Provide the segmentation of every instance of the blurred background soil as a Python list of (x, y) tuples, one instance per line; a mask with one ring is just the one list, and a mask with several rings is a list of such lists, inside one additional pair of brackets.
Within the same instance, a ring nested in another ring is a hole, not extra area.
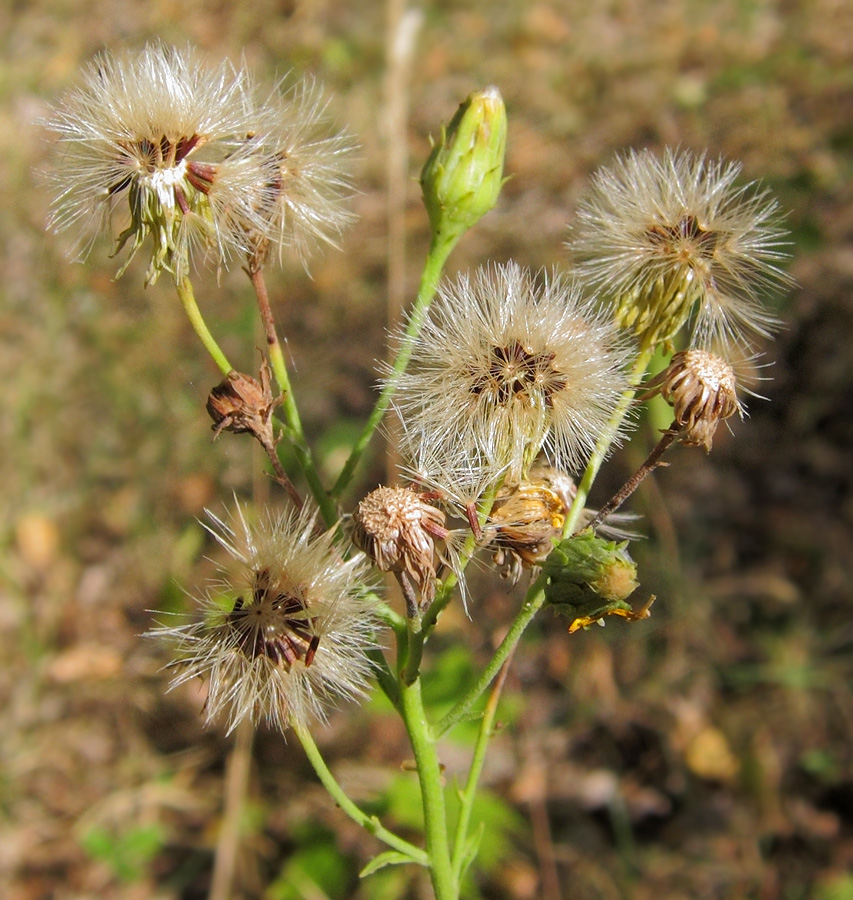
[[(253, 446), (229, 434), (212, 445), (203, 401), (218, 375), (195, 340), (167, 281), (143, 291), (141, 264), (116, 283), (106, 242), (85, 266), (67, 262), (63, 240), (47, 234), (49, 137), (38, 123), (96, 51), (157, 38), (245, 62), (263, 80), (290, 72), (316, 74), (332, 95), (329, 111), (359, 139), (357, 225), (307, 272), (293, 259), (269, 283), (287, 341), (304, 418), (331, 472), (372, 402), (377, 358), (383, 358), (388, 297), (388, 158), (409, 152), (402, 219), (407, 241), (405, 297), (413, 296), (429, 233), (415, 180), (433, 135), (471, 89), (498, 84), (509, 112), (508, 181), (498, 207), (461, 241), (450, 271), (511, 257), (533, 268), (564, 265), (566, 228), (591, 172), (625, 148), (680, 146), (743, 162), (745, 178), (764, 180), (787, 213), (796, 286), (779, 304), (786, 328), (766, 351), (773, 364), (746, 421), (719, 433), (712, 455), (681, 447), (632, 502), (649, 539), (636, 547), (644, 592), (658, 595), (651, 620), (566, 635), (565, 623), (543, 615), (517, 654), (507, 694), (507, 726), (495, 742), (485, 777), (494, 802), (484, 816), (505, 839), (484, 847), (479, 896), (501, 900), (577, 898), (724, 898), (848, 900), (853, 897), (853, 558), (851, 462), (853, 419), (853, 5), (847, 0), (552, 0), (548, 2), (424, 2), (410, 57), (411, 78), (389, 86), (389, 9), (383, 3), (197, 0), (6, 0), (0, 7), (0, 382), (4, 399), (0, 421), (0, 896), (9, 900), (61, 898), (201, 898), (207, 896), (224, 810), (223, 779), (234, 739), (201, 725), (199, 689), (164, 694), (166, 649), (140, 637), (160, 610), (178, 609), (203, 587), (217, 553), (195, 518), (231, 496), (272, 493)], [(429, 895), (402, 871), (359, 884), (356, 873), (379, 848), (332, 807), (294, 743), (262, 730), (255, 741), (232, 898), (401, 898)], [(342, 710), (317, 735), (336, 772), (359, 796), (405, 828), (406, 748), (395, 721), (378, 706)], [(202, 275), (197, 292), (214, 330), (245, 371), (256, 369), (260, 342), (244, 277)], [(500, 582), (485, 581), (468, 622), (458, 609), (447, 613), (467, 640), (463, 659), (443, 654), (448, 684), (498, 640), (520, 597)], [(644, 431), (607, 466), (592, 501), (603, 502), (655, 439)], [(463, 732), (443, 749), (448, 778), (463, 770), (470, 751)], [(362, 493), (383, 478), (378, 448), (358, 487)], [(391, 122), (394, 97), (411, 107), (403, 138)]]

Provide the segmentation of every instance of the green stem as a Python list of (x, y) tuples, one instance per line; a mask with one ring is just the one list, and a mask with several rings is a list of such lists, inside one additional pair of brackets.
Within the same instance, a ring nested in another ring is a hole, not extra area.
[(646, 346), (641, 348), (630, 373), (630, 387), (623, 393), (614, 409), (608, 424), (600, 436), (580, 483), (563, 527), (563, 538), (567, 537), (574, 532), (585, 506), (586, 500), (602, 464), (630, 408), (636, 394), (637, 388), (646, 370), (654, 351), (654, 346)]
[(424, 818), (426, 849), (429, 860), (430, 874), (436, 900), (458, 900), (458, 887), (451, 861), (441, 769), (433, 736), (426, 718), (421, 691), (421, 681), (418, 677), (410, 684), (401, 683), (402, 714), (415, 758), (416, 768), (420, 784)]
[(405, 647), (405, 653), (399, 654), (399, 660), (402, 665), (401, 672), (401, 679), (404, 684), (411, 684), (419, 678), (425, 638), (425, 634), (422, 627), (422, 619), (416, 607), (415, 613), (407, 618), (408, 629), (407, 634), (407, 641)]
[(302, 746), (319, 779), (329, 794), (347, 815), (357, 823), (390, 847), (411, 858), (412, 862), (427, 867), (430, 863), (427, 853), (382, 826), (377, 817), (368, 815), (355, 804), (343, 790), (330, 771), (309, 731), (305, 726), (293, 724), (294, 731)]
[(295, 401), (287, 367), (275, 325), (262, 268), (254, 263), (245, 268), (256, 294), (259, 311), (265, 333), (269, 358), (275, 379), (283, 395), (282, 411), (289, 430), (289, 437), (298, 463), (327, 527), (333, 526), (339, 517), (336, 505), (322, 483), (305, 436), (298, 408)]
[(413, 342), (420, 331), (433, 298), (447, 258), (458, 240), (457, 236), (450, 239), (434, 237), (427, 256), (416, 301), (409, 315), (407, 328), (391, 370), (378, 399), (341, 472), (331, 491), (332, 498), (339, 498), (348, 485), (374, 433), (388, 409), (399, 378), (406, 369), (413, 350)]
[(511, 662), (511, 656), (506, 659), (492, 688), (484, 710), (468, 776), (461, 798), (459, 817), (457, 824), (452, 860), (454, 873), (457, 883), (461, 878), (470, 859), (466, 859), (466, 847), (471, 816), (478, 785), (484, 764), (489, 741), (494, 732), (494, 723), (501, 694)]
[(186, 313), (195, 331), (207, 351), (223, 374), (227, 375), (233, 368), (206, 325), (196, 301), (191, 281), (187, 276), (180, 281), (176, 283), (177, 292)]
[(503, 665), (510, 657), (523, 633), (543, 604), (545, 599), (544, 587), (546, 578), (541, 573), (528, 590), (522, 607), (492, 658), (475, 684), (463, 698), (454, 705), (451, 709), (440, 721), (435, 730), (439, 738), (461, 720), (468, 717), (473, 707), (497, 675)]
[(377, 682), (387, 698), (399, 712), (400, 706), (400, 695), (399, 684), (382, 651), (377, 648), (366, 652), (373, 665)]

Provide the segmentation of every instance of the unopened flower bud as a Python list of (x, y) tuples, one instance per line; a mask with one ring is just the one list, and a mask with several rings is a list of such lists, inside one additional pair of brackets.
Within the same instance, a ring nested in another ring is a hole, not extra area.
[(563, 541), (554, 549), (545, 562), (544, 570), (553, 584), (569, 583), (579, 585), (587, 583), (601, 599), (620, 601), (625, 600), (638, 586), (636, 579), (636, 566), (626, 549), (628, 541), (616, 542), (603, 539), (588, 530)]
[(422, 495), (408, 488), (379, 487), (366, 496), (359, 504), (353, 516), (355, 524), (353, 539), (357, 546), (373, 559), (380, 570), (407, 574), (420, 589), (423, 604), (430, 602), (434, 598), (436, 574), (435, 563), (435, 540), (447, 538), (444, 512), (428, 503)]
[(743, 408), (737, 397), (737, 383), (733, 367), (721, 357), (700, 349), (691, 349), (674, 354), (669, 366), (649, 383), (646, 398), (658, 393), (673, 407), (675, 420), (673, 428), (682, 429), (681, 442), (689, 446), (702, 446), (710, 453), (717, 425), (737, 412), (743, 416)]
[(423, 195), (434, 237), (455, 240), (495, 206), (503, 183), (503, 171), (507, 130), (506, 110), (498, 87), (492, 86), (472, 93), (461, 105), (435, 145), (421, 173)]
[(619, 543), (602, 539), (589, 530), (568, 538), (557, 545), (545, 561), (543, 570), (549, 580), (545, 590), (547, 603), (558, 612), (571, 620), (570, 633), (590, 625), (608, 615), (617, 615), (632, 622), (647, 617), (653, 597), (635, 611), (625, 600), (638, 588), (636, 565), (627, 552), (627, 541)]
[(283, 401), (281, 396), (273, 398), (269, 368), (265, 360), (260, 369), (260, 381), (246, 374), (232, 370), (225, 379), (211, 390), (206, 405), (207, 410), (214, 422), (214, 440), (224, 429), (236, 433), (251, 433), (265, 446), (274, 446), (275, 442), (273, 433), (272, 418), (273, 410)]

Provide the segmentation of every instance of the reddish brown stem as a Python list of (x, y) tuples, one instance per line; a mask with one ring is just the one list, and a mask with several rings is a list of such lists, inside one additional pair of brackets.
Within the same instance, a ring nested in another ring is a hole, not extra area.
[(250, 262), (246, 269), (251, 281), (257, 297), (258, 306), (268, 346), (271, 347), (279, 343), (262, 267)]
[(259, 441), (262, 445), (267, 455), (273, 469), (274, 475), (274, 480), (285, 490), (297, 509), (301, 510), (304, 504), (303, 500), (284, 470), (275, 448), (275, 445), (267, 443), (263, 441)]
[(679, 438), (682, 430), (675, 421), (672, 426), (664, 432), (661, 439), (638, 470), (634, 473), (608, 502), (600, 509), (591, 522), (582, 529), (590, 528), (594, 529), (621, 506), (636, 490), (645, 478), (656, 468), (662, 465), (668, 465), (659, 459), (667, 449)]

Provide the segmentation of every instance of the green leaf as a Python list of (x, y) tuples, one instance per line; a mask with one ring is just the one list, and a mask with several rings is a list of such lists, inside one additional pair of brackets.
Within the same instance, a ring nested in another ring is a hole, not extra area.
[(359, 878), (363, 878), (385, 867), (390, 866), (415, 863), (414, 859), (408, 855), (396, 850), (390, 850), (379, 854), (370, 861), (362, 870), (359, 874)]
[(349, 895), (352, 868), (349, 860), (340, 854), (335, 845), (333, 835), (325, 832), (319, 832), (290, 856), (266, 894), (272, 900), (303, 900), (306, 896), (331, 898), (331, 900), (342, 900)]
[(478, 856), (483, 836), (485, 832), (485, 822), (481, 821), (476, 831), (468, 836), (463, 854), (462, 861), (461, 874), (464, 875)]
[(126, 882), (139, 880), (148, 864), (161, 850), (166, 839), (165, 833), (162, 827), (156, 824), (135, 826), (118, 834), (100, 826), (94, 826), (82, 836), (81, 844), (86, 853), (93, 858), (106, 863), (112, 870), (116, 877)]

